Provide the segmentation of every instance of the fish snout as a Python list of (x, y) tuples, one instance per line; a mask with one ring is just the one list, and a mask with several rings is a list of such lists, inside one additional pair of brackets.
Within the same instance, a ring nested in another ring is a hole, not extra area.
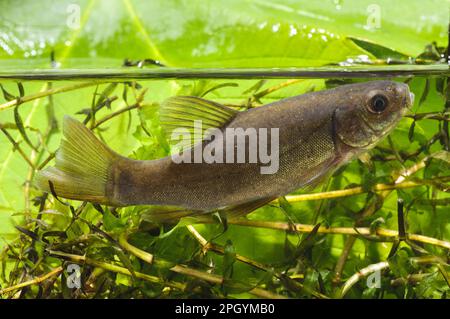
[(402, 100), (405, 108), (410, 108), (413, 106), (415, 97), (414, 95), (410, 90), (408, 85), (404, 83), (398, 83), (395, 90), (396, 90), (397, 97), (398, 96), (404, 98)]
[(409, 93), (409, 101), (407, 101), (407, 107), (410, 108), (414, 105), (414, 100), (415, 96), (414, 93), (410, 92)]

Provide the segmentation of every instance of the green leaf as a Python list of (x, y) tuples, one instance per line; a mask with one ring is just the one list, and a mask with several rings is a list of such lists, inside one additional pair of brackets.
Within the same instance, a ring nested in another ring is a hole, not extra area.
[(11, 94), (6, 90), (4, 89), (3, 85), (0, 84), (0, 88), (3, 94), (3, 96), (6, 101), (10, 101), (16, 99), (16, 97)]
[(127, 223), (122, 222), (119, 218), (113, 215), (109, 209), (105, 209), (103, 216), (103, 224), (107, 232), (108, 231), (117, 231), (123, 229), (126, 224)]
[(407, 251), (403, 248), (399, 249), (396, 254), (388, 260), (390, 269), (391, 269), (395, 276), (405, 278), (412, 272), (412, 265), (410, 261), (410, 257)]
[(368, 52), (369, 52), (375, 57), (379, 59), (383, 59), (386, 60), (390, 59), (394, 59), (402, 61), (408, 61), (408, 55), (401, 53), (383, 46), (370, 42), (359, 39), (354, 38), (350, 38), (354, 43)]

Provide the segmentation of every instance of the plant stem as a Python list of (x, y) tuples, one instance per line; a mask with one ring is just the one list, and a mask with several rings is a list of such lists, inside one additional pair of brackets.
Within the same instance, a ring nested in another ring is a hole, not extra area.
[(143, 100), (148, 89), (143, 89), (139, 95), (140, 96), (136, 96), (136, 100), (134, 104), (118, 110), (110, 114), (109, 114), (97, 122), (93, 125), (92, 125), (91, 129), (97, 128), (99, 126), (113, 118), (127, 111), (137, 108), (141, 107), (141, 104)]
[(254, 94), (252, 98), (253, 101), (256, 101), (265, 96), (273, 92), (288, 86), (305, 81), (304, 79), (291, 79), (263, 90), (259, 92)]
[(34, 165), (33, 163), (20, 146), (20, 144), (14, 140), (14, 138), (9, 134), (7, 130), (1, 127), (0, 126), (0, 130), (4, 133), (7, 138), (11, 143), (13, 145), (13, 149), (18, 151), (19, 153), (22, 157), (30, 166), (30, 167), (34, 169)]
[[(293, 281), (292, 278), (287, 276), (287, 275), (274, 272), (274, 270), (260, 263), (238, 254), (236, 254), (235, 258), (240, 261), (254, 267), (267, 272), (273, 272), (274, 276), (283, 281), (288, 280), (290, 285), (295, 288), (299, 290), (305, 291), (318, 298), (323, 299), (329, 299), (328, 297), (310, 288), (306, 287), (302, 284), (296, 281)], [(202, 247), (202, 250), (205, 252), (209, 250), (222, 255), (225, 253), (225, 248), (221, 246), (207, 241), (192, 225), (188, 225), (187, 228), (191, 233), (198, 241)]]
[(380, 271), (389, 267), (389, 263), (387, 261), (383, 261), (375, 264), (372, 264), (360, 270), (349, 278), (344, 284), (339, 296), (341, 298), (343, 298), (348, 291), (362, 278), (368, 275), (377, 271)]
[(34, 279), (9, 287), (0, 290), (0, 295), (6, 294), (6, 293), (20, 289), (29, 286), (42, 283), (44, 281), (54, 276), (58, 276), (63, 270), (64, 269), (60, 266), (50, 272), (42, 276), (34, 278)]
[[(206, 281), (215, 284), (223, 284), (223, 277), (194, 269), (183, 265), (175, 265), (170, 268), (170, 270), (176, 273), (185, 275)], [(153, 255), (134, 246), (128, 243), (127, 239), (127, 235), (124, 231), (119, 237), (119, 243), (123, 249), (129, 252), (133, 255), (142, 260), (150, 264), (154, 264), (156, 262)], [(276, 294), (272, 293), (266, 290), (257, 287), (250, 290), (249, 292), (254, 295), (263, 298), (279, 299), (283, 299), (286, 297)], [(170, 262), (163, 261), (163, 263), (168, 263)]]
[(69, 85), (57, 88), (54, 88), (43, 91), (12, 100), (0, 105), (0, 111), (2, 111), (13, 107), (17, 105), (37, 99), (56, 94), (75, 90), (104, 83), (104, 81), (97, 81), (93, 82), (84, 82), (76, 84)]
[[(389, 264), (386, 260), (375, 264), (372, 264), (360, 270), (349, 278), (344, 284), (340, 293), (340, 298), (344, 297), (349, 290), (361, 279), (374, 272), (383, 270), (384, 269), (389, 268)], [(440, 264), (443, 262), (441, 259), (435, 256), (423, 256), (421, 257), (415, 257), (411, 258), (411, 261), (416, 263), (423, 264), (435, 263)]]
[[(189, 231), (197, 240), (201, 246), (203, 253), (209, 250), (220, 254), (224, 254), (224, 249), (223, 247), (208, 241), (197, 231), (193, 225), (186, 226)], [(250, 259), (242, 255), (236, 254), (235, 256), (236, 260), (238, 260), (249, 265), (264, 271), (272, 271), (268, 267), (256, 261)]]
[(415, 121), (425, 119), (435, 120), (442, 121), (450, 121), (450, 112), (426, 112), (428, 113), (424, 113), (408, 114), (404, 116), (407, 117), (414, 119)]
[[(394, 188), (389, 188), (381, 191), (377, 198), (373, 199), (365, 208), (355, 223), (355, 227), (360, 226), (360, 223), (366, 218), (374, 214), (380, 209), (385, 198), (387, 198)], [(335, 266), (333, 282), (336, 284), (341, 281), (341, 276), (345, 266), (345, 264), (356, 240), (356, 236), (351, 235), (347, 240), (344, 246), (344, 249)], [(427, 156), (421, 160), (410, 167), (399, 172), (394, 172), (392, 175), (395, 180), (394, 185), (397, 186), (409, 182), (405, 182), (406, 178), (412, 175), (418, 171), (426, 166), (426, 164), (430, 157)]]
[[(291, 203), (306, 201), (311, 201), (316, 200), (338, 198), (350, 196), (358, 195), (372, 191), (377, 193), (386, 191), (390, 191), (400, 189), (418, 187), (430, 184), (432, 182), (437, 180), (435, 179), (433, 180), (411, 181), (404, 181), (399, 183), (393, 184), (377, 184), (369, 190), (365, 189), (361, 186), (346, 189), (315, 193), (307, 194), (293, 195), (289, 195), (285, 196), (286, 200)], [(446, 181), (450, 176), (444, 176), (439, 179)], [(277, 203), (277, 200), (272, 202), (273, 203)]]
[[(51, 255), (61, 257), (63, 258), (79, 264), (87, 264), (92, 266), (97, 267), (110, 271), (128, 276), (132, 276), (131, 272), (127, 269), (116, 265), (91, 259), (85, 256), (76, 255), (57, 251), (52, 251), (50, 250), (48, 251)], [(153, 276), (138, 272), (134, 272), (135, 277), (146, 281), (159, 284), (163, 284), (176, 289), (183, 290), (186, 288), (185, 284), (174, 282), (168, 282), (161, 279), (159, 277)]]
[(95, 129), (96, 128), (115, 117), (123, 113), (140, 107), (141, 106), (140, 103), (136, 103), (130, 106), (126, 107), (125, 107), (107, 115), (101, 119), (96, 122), (91, 129)]
[[(318, 233), (331, 234), (337, 234), (357, 236), (367, 236), (368, 238), (380, 241), (394, 241), (398, 236), (398, 231), (384, 228), (377, 228), (372, 230), (368, 227), (330, 227), (320, 226), (317, 231)], [(227, 222), (230, 224), (247, 227), (253, 227), (289, 231), (294, 230), (303, 233), (309, 233), (314, 229), (315, 225), (299, 224), (292, 224), (284, 222), (259, 221), (255, 220), (238, 219), (232, 219)], [(407, 234), (407, 239), (414, 241), (441, 247), (450, 250), (450, 242), (418, 234)], [(213, 221), (207, 221), (206, 219), (199, 222), (202, 223), (212, 223)]]

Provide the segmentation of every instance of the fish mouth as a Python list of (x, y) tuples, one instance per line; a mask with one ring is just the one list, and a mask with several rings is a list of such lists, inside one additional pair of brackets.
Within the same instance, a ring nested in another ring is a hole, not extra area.
[(415, 96), (410, 90), (409, 86), (405, 83), (398, 83), (398, 85), (396, 88), (396, 92), (397, 96), (401, 97), (402, 99), (400, 100), (402, 104), (400, 107), (406, 109), (411, 109), (414, 104)]
[(409, 93), (409, 101), (407, 101), (407, 106), (408, 108), (412, 108), (413, 104), (414, 106), (414, 101), (415, 97), (414, 93), (410, 92)]
[(404, 97), (403, 101), (403, 105), (401, 108), (401, 113), (404, 114), (411, 110), (414, 104), (415, 95), (411, 92), (407, 92)]

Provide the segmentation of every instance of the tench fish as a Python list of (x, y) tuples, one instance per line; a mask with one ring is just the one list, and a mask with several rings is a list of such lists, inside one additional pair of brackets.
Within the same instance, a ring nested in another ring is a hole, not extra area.
[[(155, 160), (133, 160), (119, 155), (97, 139), (91, 131), (73, 118), (65, 117), (63, 129), (64, 137), (56, 156), (56, 165), (39, 172), (36, 181), (38, 188), (64, 198), (86, 201), (113, 206), (146, 205), (170, 205), (200, 212), (208, 212), (220, 209), (239, 211), (246, 213), (276, 198), (321, 180), (344, 163), (370, 149), (393, 129), (413, 102), (414, 97), (406, 84), (390, 81), (373, 81), (364, 83), (344, 85), (336, 88), (296, 96), (244, 111), (239, 111), (220, 104), (197, 97), (179, 96), (169, 98), (161, 104), (160, 115), (162, 127), (168, 135), (176, 133), (178, 128), (183, 132), (193, 133), (200, 122), (204, 126), (199, 129), (207, 136), (206, 132), (224, 133), (222, 138), (193, 138), (191, 147), (179, 151), (177, 156), (169, 156)], [(250, 144), (251, 134), (247, 134), (240, 142), (248, 141), (244, 151), (244, 158), (253, 157), (253, 161), (243, 160), (242, 154), (237, 154), (237, 146), (228, 147), (228, 142), (241, 138), (227, 134), (229, 128), (245, 133), (256, 132), (265, 136), (268, 145)], [(202, 155), (215, 142), (211, 154), (216, 160), (199, 160), (198, 155)], [(271, 154), (251, 155), (259, 145), (260, 149), (271, 150)], [(270, 172), (268, 159), (274, 162)]]

